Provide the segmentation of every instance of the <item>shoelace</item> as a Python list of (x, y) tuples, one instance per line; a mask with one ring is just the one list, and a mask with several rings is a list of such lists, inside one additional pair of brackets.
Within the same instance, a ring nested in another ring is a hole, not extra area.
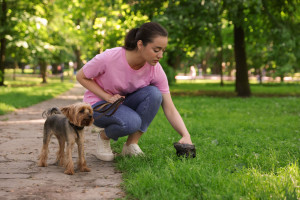
[(104, 146), (105, 151), (106, 150), (110, 149), (109, 140), (108, 139), (108, 143), (106, 140), (103, 144)]
[(100, 133), (98, 136), (99, 138), (97, 139), (104, 141), (102, 142), (103, 146), (103, 150), (105, 150), (107, 152), (111, 152), (110, 149), (110, 142), (111, 141), (107, 140), (108, 141), (101, 139)]
[[(112, 104), (107, 102), (108, 103), (103, 103), (98, 105), (94, 107), (93, 111), (95, 112), (102, 113), (102, 115), (101, 115), (97, 118), (95, 119), (98, 119), (103, 116), (111, 116), (116, 112), (120, 105), (124, 102), (125, 98), (122, 97), (120, 98), (116, 101), (113, 103)], [(109, 114), (108, 114), (111, 110), (112, 112)]]

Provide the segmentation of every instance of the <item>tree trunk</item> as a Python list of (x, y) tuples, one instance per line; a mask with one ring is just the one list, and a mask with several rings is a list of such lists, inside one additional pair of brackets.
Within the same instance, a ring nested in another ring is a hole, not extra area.
[(260, 85), (262, 85), (263, 81), (262, 82), (263, 77), (261, 69), (258, 69), (258, 80)]
[(19, 67), (18, 66), (18, 65), (17, 61), (14, 61), (13, 75), (13, 79), (15, 82), (16, 78), (16, 72)]
[(219, 57), (219, 51), (216, 56), (217, 57), (213, 59), (215, 60), (213, 63), (211, 69), (211, 74), (217, 74), (215, 75), (220, 74), (219, 59), (218, 61)]
[[(245, 39), (245, 37), (243, 28), (242, 23), (238, 24), (239, 23), (234, 23), (234, 47), (236, 66), (236, 85), (235, 83), (236, 89), (235, 87), (238, 96), (243, 97), (250, 97), (251, 95), (250, 87), (249, 83), (248, 74), (248, 69), (246, 61)], [(238, 10), (238, 19), (242, 21), (243, 21), (244, 18), (243, 13), (243, 8), (240, 6)]]
[(45, 61), (41, 60), (42, 61), (39, 61), (40, 68), (40, 72), (42, 77), (42, 83), (47, 83), (47, 63)]
[[(1, 35), (0, 41), (1, 45), (0, 56), (0, 86), (4, 86), (4, 82), (5, 76), (4, 77), (5, 71), (5, 63), (4, 65), (5, 59), (6, 42), (5, 35), (6, 35), (5, 32), (7, 31), (3, 31)], [(2, 8), (1, 22), (1, 27), (7, 28), (6, 27), (6, 19), (7, 11), (6, 0), (3, 0), (2, 3)]]
[(284, 75), (280, 75), (280, 82), (283, 83), (284, 83)]
[(202, 68), (202, 74), (203, 76), (207, 74), (207, 61), (206, 57), (202, 60), (201, 64)]
[(74, 50), (76, 58), (77, 66), (77, 70), (81, 69), (83, 65), (81, 58), (81, 54), (80, 49), (76, 47)]
[(212, 54), (211, 50), (209, 47), (206, 51), (205, 56), (202, 62), (203, 75), (206, 75), (207, 73), (208, 65), (210, 58), (211, 60)]

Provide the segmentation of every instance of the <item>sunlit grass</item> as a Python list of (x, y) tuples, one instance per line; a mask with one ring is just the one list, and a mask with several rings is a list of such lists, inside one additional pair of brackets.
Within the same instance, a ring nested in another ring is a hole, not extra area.
[[(236, 96), (235, 89), (235, 83), (231, 81), (225, 81), (224, 86), (220, 86), (220, 82), (213, 80), (201, 80), (191, 81), (177, 81), (178, 83), (171, 86), (171, 91), (175, 94), (177, 94), (189, 92), (189, 95), (193, 95), (198, 96), (196, 95), (219, 96)], [(256, 83), (250, 84), (250, 88), (253, 96), (300, 96), (300, 82), (295, 82), (293, 83), (268, 83), (260, 84)]]
[[(186, 96), (174, 96), (173, 100), (188, 128), (197, 149), (197, 158), (188, 160), (177, 158), (173, 144), (180, 139), (180, 135), (175, 132), (166, 119), (161, 109), (148, 130), (142, 137), (139, 144), (145, 153), (146, 157), (130, 158), (117, 157), (117, 166), (123, 172), (124, 184), (129, 199), (176, 199), (180, 200), (191, 199), (300, 199), (300, 176), (299, 172), (300, 160), (300, 99), (296, 97), (266, 98), (259, 97), (243, 98), (228, 98), (197, 96), (192, 97)], [(126, 138), (122, 138), (117, 142), (112, 144), (115, 151), (119, 153)]]
[(20, 76), (17, 76), (16, 80), (12, 80), (12, 79), (8, 74), (5, 80), (6, 87), (0, 87), (0, 116), (8, 112), (14, 111), (15, 109), (27, 107), (48, 99), (52, 98), (68, 90), (74, 86), (74, 83), (70, 82), (69, 79), (66, 80), (62, 83), (59, 78), (51, 77), (53, 78), (48, 78), (48, 83), (44, 84), (41, 83), (42, 79), (37, 76), (28, 76), (24, 75)]

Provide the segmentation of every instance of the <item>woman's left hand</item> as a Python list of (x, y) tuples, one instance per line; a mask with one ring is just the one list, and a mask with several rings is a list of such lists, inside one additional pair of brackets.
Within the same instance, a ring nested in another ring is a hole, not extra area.
[(186, 136), (182, 137), (179, 141), (179, 143), (186, 144), (191, 144), (192, 146), (192, 142), (190, 137), (189, 136)]

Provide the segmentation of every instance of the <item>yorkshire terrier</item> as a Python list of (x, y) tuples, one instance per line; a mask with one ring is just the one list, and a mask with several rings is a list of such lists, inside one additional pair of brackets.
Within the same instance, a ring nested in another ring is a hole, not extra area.
[[(85, 126), (89, 126), (94, 122), (93, 115), (93, 111), (90, 105), (83, 103), (76, 103), (62, 108), (60, 109), (56, 107), (48, 109), (43, 112), (42, 116), (47, 118), (44, 125), (43, 138), (43, 146), (39, 157), (39, 161), (38, 165), (41, 167), (47, 167), (48, 151), (48, 146), (52, 135), (54, 134), (58, 140), (59, 145), (59, 149), (57, 153), (56, 163), (60, 165), (65, 167), (64, 173), (70, 175), (74, 175), (74, 165), (72, 159), (72, 150), (76, 141), (78, 148), (78, 167), (81, 172), (88, 172), (91, 170), (87, 167), (84, 152), (84, 132), (83, 130)], [(66, 150), (66, 159), (64, 150), (65, 146), (65, 143), (67, 143)]]

